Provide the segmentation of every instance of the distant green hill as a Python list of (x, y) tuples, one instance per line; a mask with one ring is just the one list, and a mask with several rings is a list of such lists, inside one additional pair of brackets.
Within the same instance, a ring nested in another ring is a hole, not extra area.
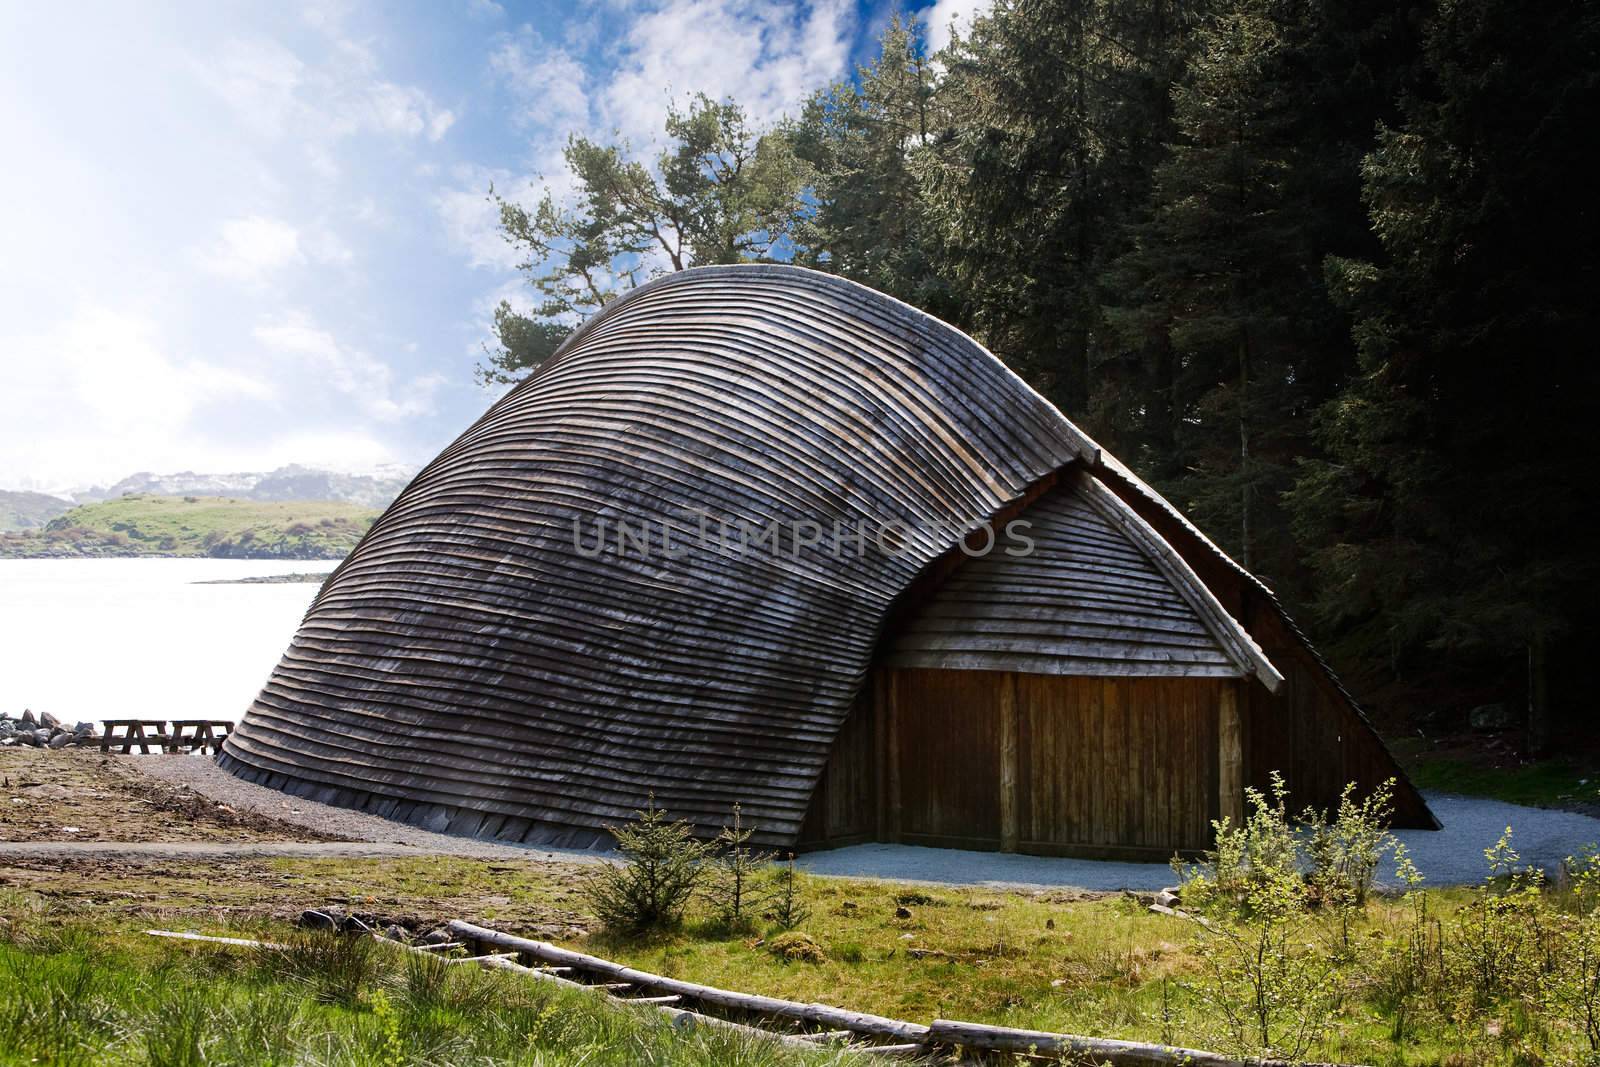
[(172, 556), (264, 559), (337, 559), (346, 555), (380, 512), (343, 502), (261, 501), (216, 497), (131, 494), (115, 499), (76, 507), (49, 521), (41, 530), (0, 533), (0, 558)]
[(35, 492), (0, 490), (0, 531), (25, 530), (42, 527), (52, 519), (62, 514), (72, 506), (70, 502), (50, 495)]

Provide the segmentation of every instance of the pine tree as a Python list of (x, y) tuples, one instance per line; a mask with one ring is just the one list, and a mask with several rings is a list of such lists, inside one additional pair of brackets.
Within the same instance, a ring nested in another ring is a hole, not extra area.
[(489, 352), (477, 375), (485, 383), (515, 382), (550, 354), (577, 322), (647, 277), (693, 265), (767, 259), (786, 240), (800, 208), (803, 172), (782, 132), (753, 130), (737, 101), (716, 101), (700, 93), (684, 109), (669, 108), (665, 124), (669, 144), (651, 166), (634, 157), (628, 145), (602, 145), (577, 135), (569, 138), (563, 157), (577, 187), (574, 202), (559, 202), (547, 191), (532, 210), (513, 200), (497, 197), (503, 233), (522, 258), (518, 266), (540, 298), (533, 315), (524, 315), (502, 301), (493, 317), (499, 347)]
[(838, 82), (814, 95), (788, 130), (794, 154), (808, 165), (813, 204), (794, 225), (795, 263), (835, 272), (935, 311), (947, 304), (946, 288), (932, 260), (922, 191), (912, 170), (915, 157), (925, 150), (940, 118), (935, 67), (926, 53), (918, 19), (894, 15), (880, 39), (878, 56), (851, 79)]
[(1595, 298), (1597, 236), (1592, 191), (1597, 152), (1591, 129), (1600, 94), (1593, 58), (1600, 46), (1600, 11), (1578, 1), (1530, 7), (1504, 0), (1442, 0), (1427, 30), (1422, 75), (1405, 100), (1403, 125), (1383, 127), (1363, 169), (1364, 197), (1382, 257), (1330, 259), (1329, 279), (1353, 313), (1360, 372), (1319, 417), (1319, 436), (1330, 458), (1308, 464), (1293, 497), (1297, 523), (1322, 580), (1318, 607), (1349, 653), (1431, 702), (1452, 690), (1526, 694), (1533, 704), (1529, 739), (1538, 748), (1550, 735), (1541, 713), (1544, 693), (1586, 707), (1569, 652), (1588, 647), (1597, 574), (1591, 542), (1596, 516), (1588, 463), (1600, 375), (1593, 351), (1600, 316)]

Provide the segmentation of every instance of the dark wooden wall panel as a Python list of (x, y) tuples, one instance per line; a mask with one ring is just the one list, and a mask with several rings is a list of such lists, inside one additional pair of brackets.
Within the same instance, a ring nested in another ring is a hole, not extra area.
[(1398, 827), (1432, 829), (1439, 826), (1420, 793), (1391, 754), (1356, 701), (1264, 583), (1225, 554), (1170, 503), (1113, 456), (1103, 455), (1097, 478), (1142, 517), (1183, 557), (1226, 609), (1241, 621), (1286, 680), (1277, 696), (1257, 686), (1248, 687), (1244, 710), (1247, 778), (1254, 787), (1265, 789), (1271, 769), (1283, 771), (1297, 805), (1334, 805), (1343, 786), (1353, 780), (1363, 792), (1391, 777), (1397, 781), (1395, 822)]
[(877, 706), (871, 685), (863, 688), (831, 749), (828, 764), (811, 799), (798, 844), (803, 847), (833, 846), (872, 839), (876, 835), (878, 795)]
[(1217, 811), (1217, 715), (1223, 682), (1208, 680), (1063, 678), (1021, 674), (1017, 678), (1021, 731), (1024, 851), (1069, 847), (1112, 854), (1124, 849), (1193, 850), (1210, 845), (1210, 823)]
[(1355, 783), (1358, 795), (1365, 795), (1387, 780), (1396, 779), (1395, 822), (1402, 827), (1435, 828), (1434, 816), (1365, 717), (1338, 685), (1335, 678), (1273, 605), (1258, 599), (1248, 615), (1252, 629), (1287, 681), (1277, 695), (1251, 686), (1247, 703), (1247, 775), (1253, 787), (1266, 791), (1273, 769), (1282, 772), (1291, 793), (1291, 806), (1298, 810), (1307, 805), (1331, 809), (1348, 783)]
[(927, 838), (997, 847), (1000, 836), (999, 748), (999, 686), (1008, 677), (1002, 673), (974, 671), (897, 670), (895, 687), (900, 788), (901, 834), (906, 839)]
[[(894, 683), (874, 688), (895, 694), (894, 729), (883, 730), (870, 702), (859, 705), (841, 737), (840, 774), (826, 773), (811, 806), (804, 840), (813, 847), (874, 836), (917, 843), (984, 849), (1002, 848), (1002, 783), (1014, 781), (1020, 852), (1157, 859), (1208, 847), (1218, 808), (1218, 716), (1225, 680), (1090, 678), (983, 671), (886, 668)], [(1007, 690), (1014, 694), (1017, 729), (1015, 776), (1003, 773), (1002, 721)], [(873, 766), (897, 766), (898, 796), (878, 792)], [(875, 834), (879, 803), (894, 811), (881, 835)], [(887, 744), (894, 749), (864, 760), (868, 747)]]

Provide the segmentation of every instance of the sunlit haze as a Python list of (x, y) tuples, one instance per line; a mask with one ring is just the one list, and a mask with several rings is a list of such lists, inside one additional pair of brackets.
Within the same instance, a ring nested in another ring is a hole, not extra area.
[[(826, 0), (807, 5), (713, 1), (519, 5), (466, 0), (428, 5), (8, 4), (0, 14), (0, 195), (9, 208), (0, 295), (0, 488), (56, 490), (115, 481), (133, 472), (266, 470), (290, 462), (359, 472), (383, 464), (420, 465), (490, 400), (472, 378), (495, 303), (524, 291), (485, 195), (489, 187), (530, 198), (544, 177), (560, 187), (560, 148), (569, 130), (649, 144), (670, 101), (695, 91), (736, 96), (758, 120), (769, 121), (865, 58), (891, 7)], [(943, 0), (924, 10), (936, 45), (976, 4)]]

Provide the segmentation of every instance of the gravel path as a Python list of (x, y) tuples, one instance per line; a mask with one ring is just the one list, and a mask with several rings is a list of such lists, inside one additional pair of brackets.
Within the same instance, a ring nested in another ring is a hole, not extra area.
[[(868, 844), (808, 855), (799, 860), (804, 868), (819, 874), (862, 876), (940, 884), (1004, 887), (1068, 886), (1091, 890), (1153, 890), (1173, 884), (1173, 873), (1166, 864), (1114, 862), (921, 848), (881, 844)], [(1507, 826), (1513, 827), (1513, 844), (1526, 863), (1553, 871), (1567, 856), (1582, 854), (1586, 847), (1600, 844), (1600, 819), (1568, 812), (1531, 808), (1485, 799), (1430, 793), (1425, 797), (1444, 828), (1438, 831), (1397, 831), (1430, 886), (1475, 884), (1488, 873), (1482, 850), (1494, 845)], [(1378, 880), (1392, 882), (1392, 866), (1386, 859)]]
[[(179, 854), (191, 849), (222, 850), (202, 854), (244, 854), (243, 849), (283, 855), (400, 855), (437, 854), (529, 860), (595, 860), (597, 853), (491, 843), (429, 832), (369, 815), (304, 800), (237, 779), (203, 757), (139, 758), (138, 769), (237, 807), (247, 808), (354, 843), (136, 846), (96, 845), (141, 854)], [(1070, 887), (1100, 891), (1158, 889), (1174, 880), (1166, 864), (1113, 862), (924, 848), (889, 844), (866, 844), (801, 856), (799, 866), (815, 874), (937, 884), (1003, 887)], [(1480, 882), (1486, 872), (1483, 853), (1508, 825), (1514, 829), (1513, 843), (1527, 863), (1552, 869), (1564, 859), (1600, 842), (1600, 819), (1573, 813), (1524, 807), (1486, 799), (1427, 794), (1428, 803), (1445, 827), (1440, 831), (1402, 831), (1398, 833), (1431, 886)], [(86, 852), (90, 843), (60, 845), (0, 846), (0, 855), (28, 848)], [(365, 843), (382, 851), (360, 851)]]

